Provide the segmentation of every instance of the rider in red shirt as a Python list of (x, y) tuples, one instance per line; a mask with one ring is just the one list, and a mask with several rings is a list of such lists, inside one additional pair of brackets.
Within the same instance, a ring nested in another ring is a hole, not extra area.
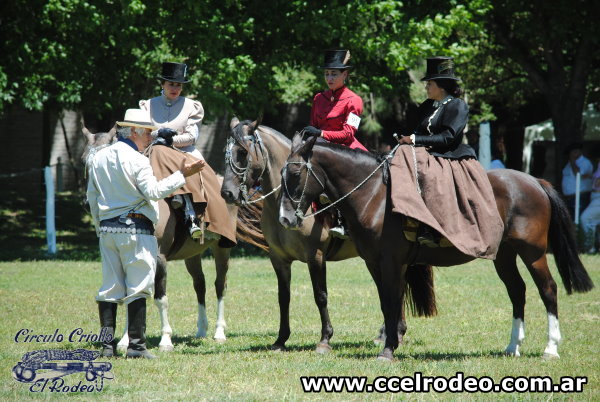
[[(363, 101), (359, 96), (345, 86), (345, 82), (348, 76), (348, 71), (352, 66), (348, 64), (351, 53), (347, 50), (326, 50), (324, 56), (324, 63), (320, 68), (324, 69), (324, 76), (329, 89), (314, 95), (311, 116), (311, 125), (303, 129), (304, 133), (313, 136), (319, 136), (330, 142), (346, 146), (355, 149), (367, 150), (355, 137), (361, 120), (360, 116), (363, 111)], [(338, 237), (347, 238), (340, 212), (336, 209), (335, 217), (336, 225), (330, 229), (331, 233)]]
[(319, 92), (314, 96), (311, 115), (311, 125), (304, 128), (304, 131), (311, 135), (317, 135), (328, 141), (356, 149), (368, 150), (355, 138), (360, 122), (360, 116), (363, 111), (363, 101), (358, 95), (345, 86), (345, 82), (348, 76), (348, 71), (352, 66), (347, 64), (350, 58), (350, 52), (346, 50), (326, 50), (324, 57), (324, 64), (320, 68), (324, 69), (325, 80), (330, 90)]

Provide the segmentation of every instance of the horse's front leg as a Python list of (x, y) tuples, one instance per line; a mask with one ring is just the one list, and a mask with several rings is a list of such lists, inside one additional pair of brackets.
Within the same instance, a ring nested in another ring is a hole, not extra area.
[(285, 344), (291, 333), (289, 321), (290, 292), (291, 272), (291, 262), (284, 260), (277, 256), (270, 254), (270, 258), (277, 277), (278, 285), (278, 299), (280, 311), (280, 323), (278, 337), (274, 344), (270, 347), (274, 350), (285, 350)]
[(155, 288), (154, 301), (159, 311), (159, 315), (161, 322), (161, 339), (159, 345), (159, 351), (164, 352), (168, 352), (173, 351), (174, 348), (171, 339), (172, 333), (172, 329), (169, 323), (168, 316), (168, 298), (166, 294), (167, 278), (167, 264), (165, 256), (162, 254), (157, 255), (157, 267), (155, 277)]
[(229, 266), (230, 248), (223, 248), (216, 246), (212, 248), (213, 254), (215, 258), (216, 272), (215, 287), (217, 299), (217, 318), (214, 339), (219, 342), (224, 342), (226, 339), (225, 331), (226, 327), (226, 323), (224, 313), (224, 301), (227, 285), (227, 274)]
[(206, 288), (205, 277), (203, 273), (201, 259), (201, 255), (199, 254), (184, 260), (188, 272), (192, 278), (194, 290), (197, 296), (198, 308), (198, 316), (196, 338), (205, 338), (207, 333), (208, 325), (206, 310), (205, 298)]
[(382, 257), (381, 268), (381, 277), (382, 279), (379, 296), (384, 317), (385, 331), (386, 337), (383, 350), (378, 357), (378, 360), (392, 361), (393, 357), (393, 352), (398, 347), (400, 338), (398, 332), (399, 324), (403, 317), (403, 311), (402, 306), (404, 298), (405, 287), (403, 281), (403, 275), (407, 267), (404, 263), (399, 270), (399, 265), (395, 264), (391, 257)]
[(309, 260), (308, 264), (313, 290), (314, 298), (320, 314), (322, 329), (320, 342), (317, 344), (316, 349), (317, 353), (327, 353), (331, 351), (330, 340), (333, 335), (333, 330), (328, 311), (328, 296), (326, 278), (326, 263), (321, 252), (317, 251), (313, 259)]

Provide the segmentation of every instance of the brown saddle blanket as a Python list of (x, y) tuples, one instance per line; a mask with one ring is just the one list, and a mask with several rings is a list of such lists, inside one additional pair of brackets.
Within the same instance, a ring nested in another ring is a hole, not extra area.
[[(391, 184), (391, 196), (393, 211), (427, 224), (439, 232), (463, 253), (476, 258), (495, 259), (502, 238), (504, 225), (499, 214), (491, 185), (484, 169), (476, 159), (470, 158), (456, 160), (431, 156), (424, 147), (399, 146), (390, 164)], [(417, 176), (421, 194), (417, 193)]]
[[(217, 176), (210, 166), (206, 165), (200, 173), (186, 178), (186, 184), (172, 194), (191, 194), (193, 204), (205, 204), (202, 220), (208, 225), (207, 229), (224, 237), (236, 244), (236, 221), (230, 215), (225, 202), (220, 193), (221, 184)], [(194, 156), (166, 146), (158, 145), (149, 147), (145, 153), (149, 158), (155, 176), (159, 180), (169, 176), (180, 168), (182, 158), (186, 158), (190, 162), (197, 159)]]

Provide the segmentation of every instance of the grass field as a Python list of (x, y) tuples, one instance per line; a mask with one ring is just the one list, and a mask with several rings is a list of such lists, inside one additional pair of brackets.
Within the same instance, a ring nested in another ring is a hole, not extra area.
[[(102, 391), (69, 396), (76, 399), (137, 400), (330, 400), (433, 400), (600, 400), (600, 299), (596, 288), (591, 293), (567, 296), (554, 265), (551, 270), (559, 286), (559, 315), (563, 340), (559, 349), (561, 360), (545, 361), (540, 358), (546, 343), (546, 314), (531, 278), (524, 267), (520, 267), (527, 284), (526, 337), (520, 358), (506, 358), (502, 354), (510, 335), (511, 309), (507, 295), (490, 262), (476, 261), (460, 267), (435, 269), (439, 316), (432, 318), (408, 317), (408, 341), (396, 352), (397, 360), (391, 364), (375, 361), (380, 348), (371, 342), (382, 321), (375, 287), (360, 259), (328, 264), (329, 307), (335, 334), (332, 340), (333, 351), (327, 355), (317, 355), (313, 350), (319, 338), (320, 322), (314, 302), (306, 266), (296, 262), (293, 267), (291, 317), (292, 334), (286, 352), (272, 352), (267, 349), (277, 337), (278, 321), (276, 277), (266, 258), (234, 258), (231, 264), (226, 302), (227, 343), (219, 344), (210, 339), (194, 339), (197, 308), (190, 279), (181, 260), (170, 264), (168, 290), (175, 347), (171, 354), (159, 353), (160, 359), (152, 361), (112, 359), (114, 379), (105, 381)], [(98, 333), (97, 311), (94, 296), (101, 279), (100, 264), (95, 261), (0, 261), (0, 306), (2, 313), (0, 343), (0, 400), (17, 400), (32, 398), (65, 398), (64, 394), (30, 391), (30, 385), (15, 381), (11, 376), (12, 368), (26, 352), (43, 349), (98, 349), (96, 344), (75, 342), (33, 343), (14, 342), (19, 329), (28, 329), (37, 334), (52, 334), (57, 329), (66, 336), (74, 329), (81, 328), (87, 333)], [(539, 393), (414, 393), (410, 394), (302, 393), (300, 376), (366, 376), (370, 382), (380, 376), (412, 376), (418, 372), (430, 376), (452, 376), (461, 371), (466, 376), (488, 376), (497, 381), (506, 376), (550, 376), (557, 383), (562, 376), (585, 376), (589, 381), (581, 394)], [(158, 315), (154, 306), (149, 304), (148, 331), (149, 341), (155, 352), (160, 336)], [(584, 262), (596, 285), (600, 285), (600, 256), (583, 256)], [(210, 330), (214, 329), (215, 315), (214, 288), (209, 285), (207, 298)], [(207, 283), (212, 284), (215, 276), (213, 260), (207, 259), (204, 265)], [(86, 383), (83, 373), (63, 377), (66, 384)], [(118, 334), (123, 327), (123, 313), (119, 310)]]

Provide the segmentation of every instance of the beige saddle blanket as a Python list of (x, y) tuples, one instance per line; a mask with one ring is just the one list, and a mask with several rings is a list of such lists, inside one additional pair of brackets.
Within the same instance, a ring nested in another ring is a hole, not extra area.
[(504, 225), (499, 214), (491, 185), (485, 171), (479, 162), (473, 158), (455, 160), (435, 157), (429, 154), (424, 147), (399, 146), (390, 165), (391, 182), (391, 196), (393, 211), (426, 224), (439, 232), (455, 247), (465, 254), (476, 258), (495, 259), (503, 235)]
[[(201, 211), (199, 218), (207, 224), (207, 230), (225, 237), (236, 244), (236, 220), (231, 218), (224, 199), (220, 195), (221, 184), (217, 176), (210, 166), (206, 165), (199, 174), (187, 177), (185, 185), (172, 194), (191, 194), (196, 212)], [(160, 180), (180, 169), (182, 157), (191, 162), (197, 159), (192, 155), (166, 146), (158, 145), (147, 149), (145, 153), (149, 158), (155, 176)]]

